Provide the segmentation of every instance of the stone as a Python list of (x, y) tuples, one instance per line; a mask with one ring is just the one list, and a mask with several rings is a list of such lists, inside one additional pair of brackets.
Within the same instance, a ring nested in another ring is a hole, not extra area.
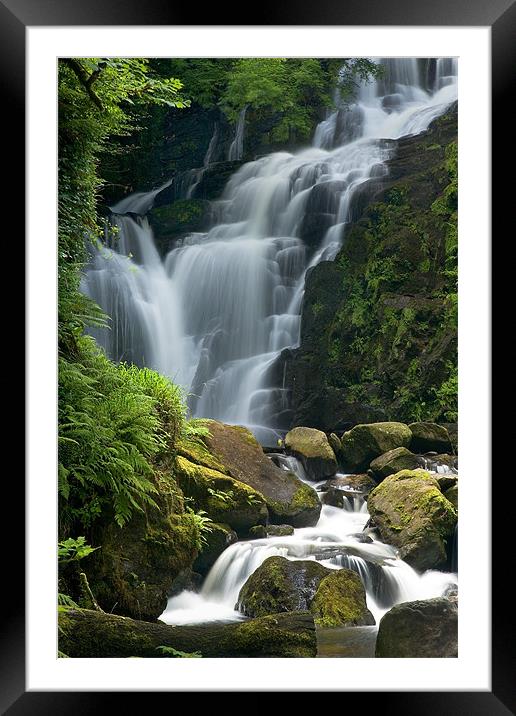
[(228, 525), (238, 533), (245, 533), (255, 525), (266, 523), (268, 516), (267, 508), (264, 497), (258, 492), (247, 485), (227, 475), (191, 462), (179, 455), (176, 459), (176, 478), (185, 496), (192, 499), (197, 510), (204, 510), (212, 521)]
[(394, 474), (404, 469), (415, 469), (419, 467), (418, 457), (405, 447), (399, 447), (382, 454), (370, 463), (370, 469), (374, 475), (375, 479), (379, 482), (389, 475)]
[(314, 597), (320, 582), (332, 572), (317, 561), (307, 560), (292, 561), (280, 556), (272, 556), (267, 559), (255, 570), (242, 587), (239, 594), (236, 608), (246, 616), (255, 617), (283, 612), (304, 610), (308, 608)]
[(399, 556), (419, 571), (438, 567), (446, 562), (446, 541), (452, 537), (457, 521), (457, 512), (451, 502), (441, 493), (437, 480), (426, 471), (418, 469), (413, 471), (405, 470), (385, 478), (368, 496), (368, 508), (372, 521), (377, 528), (383, 541), (398, 548)]
[(444, 492), (444, 496), (454, 507), (458, 512), (458, 481), (456, 484), (448, 489)]
[(226, 474), (260, 493), (266, 502), (270, 522), (276, 524), (289, 524), (295, 527), (315, 526), (319, 518), (321, 507), (317, 494), (311, 487), (300, 480), (292, 473), (278, 467), (264, 453), (261, 447), (250, 431), (246, 427), (227, 425), (210, 419), (206, 423), (210, 434), (203, 438), (208, 453), (222, 468)]
[(298, 458), (302, 463), (308, 478), (315, 481), (330, 477), (336, 473), (337, 469), (337, 462), (334, 451), (330, 445), (324, 432), (312, 428), (302, 427), (296, 427), (287, 433), (285, 440), (285, 446), (287, 451)]
[(332, 572), (321, 581), (309, 608), (314, 617), (316, 626), (327, 627), (375, 625), (375, 619), (367, 607), (365, 589), (359, 576), (354, 571), (344, 568)]
[(380, 622), (374, 655), (379, 658), (453, 658), (458, 656), (458, 612), (456, 604), (446, 597), (427, 600), (405, 602), (394, 607), (384, 615)]
[(434, 451), (438, 453), (448, 453), (452, 451), (452, 445), (448, 431), (444, 426), (429, 422), (417, 422), (408, 424), (412, 434), (410, 448), (413, 452), (425, 454), (423, 453)]
[(343, 469), (349, 472), (359, 472), (368, 468), (372, 460), (385, 453), (399, 447), (408, 448), (413, 435), (405, 424), (396, 422), (381, 422), (357, 425), (342, 435), (341, 442), (342, 446), (341, 457)]

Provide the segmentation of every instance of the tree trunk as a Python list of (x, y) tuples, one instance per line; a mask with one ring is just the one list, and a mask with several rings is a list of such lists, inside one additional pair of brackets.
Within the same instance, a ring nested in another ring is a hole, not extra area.
[(199, 625), (175, 626), (134, 620), (129, 618), (85, 609), (66, 609), (59, 612), (59, 650), (68, 657), (147, 657), (156, 658), (169, 656), (156, 648), (163, 645), (187, 653), (198, 652), (204, 657), (315, 657), (317, 652), (315, 626), (310, 612), (294, 612), (277, 614), (244, 621), (224, 624), (214, 623)]

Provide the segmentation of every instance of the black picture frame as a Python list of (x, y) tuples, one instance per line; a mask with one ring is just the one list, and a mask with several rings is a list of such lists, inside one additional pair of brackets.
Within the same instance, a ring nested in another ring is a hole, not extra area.
[[(199, 25), (191, 21), (203, 16), (203, 25), (267, 25), (490, 26), (492, 35), (492, 177), (503, 176), (502, 166), (507, 164), (506, 98), (514, 82), (516, 23), (516, 6), (512, 0), (435, 0), (428, 2), (409, 0), (340, 0), (320, 0), (316, 3), (286, 1), (273, 3), (265, 0), (253, 9), (252, 23), (224, 22), (220, 5), (205, 6), (202, 10), (187, 6), (177, 7), (167, 0), (0, 0), (0, 77), (4, 110), (4, 135), (17, 150), (17, 158), (9, 170), (9, 215), (16, 220), (17, 251), (21, 254), (23, 217), (25, 212), (23, 191), (24, 179), (25, 31), (28, 26), (125, 25)], [(9, 538), (4, 534), (4, 543), (11, 546), (4, 553), (3, 573), (8, 602), (3, 612), (4, 621), (0, 659), (0, 711), (16, 716), (23, 714), (89, 714), (102, 707), (121, 709), (120, 693), (25, 691), (25, 653), (23, 535), (19, 525), (24, 523), (24, 487), (18, 469), (15, 480), (11, 476), (8, 497), (18, 520), (16, 532), (9, 526)], [(492, 519), (492, 692), (367, 692), (367, 707), (381, 708), (382, 712), (426, 716), (453, 714), (468, 716), (501, 716), (515, 712), (514, 669), (514, 640), (507, 628), (506, 618), (508, 609), (503, 583), (507, 574), (503, 554), (503, 524), (511, 524), (510, 499), (497, 502), (496, 521)], [(510, 182), (499, 181), (492, 196), (493, 236), (497, 236), (505, 208), (514, 204), (509, 198)], [(364, 693), (348, 692), (345, 696), (347, 710), (356, 696), (363, 700)], [(142, 704), (141, 694), (130, 693), (132, 709)], [(493, 476), (493, 495), (502, 479)], [(503, 279), (503, 270), (496, 268), (497, 284)], [(493, 295), (492, 304), (493, 316), (499, 312)], [(11, 177), (17, 166), (21, 176), (16, 180)], [(494, 397), (496, 384), (493, 374), (492, 393)], [(496, 454), (497, 440), (492, 446), (492, 455)], [(512, 486), (504, 483), (504, 490), (509, 491)], [(506, 483), (515, 482), (508, 474)]]

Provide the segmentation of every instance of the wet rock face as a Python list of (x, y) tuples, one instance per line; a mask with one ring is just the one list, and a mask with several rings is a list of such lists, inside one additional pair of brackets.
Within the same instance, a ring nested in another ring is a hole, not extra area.
[(384, 615), (380, 622), (376, 645), (375, 656), (379, 658), (452, 658), (458, 656), (458, 638), (457, 634), (458, 614), (456, 603), (447, 597), (420, 601), (406, 602), (396, 606)]
[(344, 470), (351, 472), (363, 471), (368, 468), (372, 460), (387, 452), (401, 447), (408, 448), (413, 434), (405, 424), (396, 422), (381, 422), (368, 424), (358, 425), (343, 434), (341, 441), (341, 459)]
[(285, 438), (285, 446), (288, 452), (300, 459), (302, 463), (308, 478), (317, 481), (331, 476), (335, 474), (337, 470), (337, 461), (333, 450), (325, 434), (321, 431), (312, 428), (300, 427), (296, 427), (288, 433)]
[[(207, 574), (222, 552), (229, 546), (238, 540), (238, 535), (229, 525), (214, 523), (210, 525), (211, 530), (205, 534), (206, 543), (203, 547), (196, 559), (193, 566), (194, 571), (203, 575)], [(261, 524), (258, 528), (262, 527)]]
[(437, 480), (424, 470), (404, 470), (388, 477), (369, 494), (368, 507), (372, 521), (379, 530), (382, 540), (399, 548), (399, 556), (416, 569), (422, 571), (443, 565), (446, 560), (446, 542), (453, 534), (457, 521), (457, 513), (452, 503), (441, 493)]

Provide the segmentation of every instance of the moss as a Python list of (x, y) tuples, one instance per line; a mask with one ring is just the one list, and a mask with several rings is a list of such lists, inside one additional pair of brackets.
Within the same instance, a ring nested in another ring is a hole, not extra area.
[(248, 616), (256, 617), (270, 614), (307, 609), (313, 598), (320, 581), (330, 573), (327, 568), (315, 561), (290, 561), (284, 557), (274, 556), (265, 560), (262, 564), (248, 579), (241, 589), (238, 598), (238, 609)]
[(220, 460), (210, 452), (203, 443), (182, 440), (177, 443), (176, 448), (177, 454), (188, 459), (189, 461), (208, 468), (227, 474), (227, 469)]
[(374, 619), (367, 608), (364, 586), (356, 573), (347, 569), (342, 569), (334, 572), (323, 579), (320, 583), (314, 598), (309, 609), (314, 616), (315, 623), (319, 626), (324, 627), (367, 625), (375, 624)]
[[(264, 654), (264, 645), (270, 653), (272, 641), (272, 649), (277, 650), (278, 655), (292, 657), (315, 657), (317, 653), (315, 634), (300, 630), (296, 633), (286, 633), (278, 629), (278, 619), (273, 615), (251, 620), (241, 624), (232, 638), (236, 650), (251, 656)], [(288, 646), (284, 643), (288, 640)]]
[(185, 495), (192, 499), (196, 508), (205, 510), (213, 521), (221, 523), (226, 523), (238, 531), (244, 531), (257, 524), (264, 524), (267, 519), (267, 511), (265, 499), (259, 492), (227, 475), (203, 466), (192, 463), (182, 456), (177, 456), (176, 461), (176, 473), (178, 481)]
[(388, 477), (368, 495), (368, 508), (372, 519), (378, 528), (383, 540), (399, 548), (401, 557), (417, 568), (422, 570), (440, 566), (446, 557), (445, 542), (452, 533), (457, 521), (457, 513), (454, 507), (440, 492), (437, 480), (426, 471), (420, 470), (404, 470)]

